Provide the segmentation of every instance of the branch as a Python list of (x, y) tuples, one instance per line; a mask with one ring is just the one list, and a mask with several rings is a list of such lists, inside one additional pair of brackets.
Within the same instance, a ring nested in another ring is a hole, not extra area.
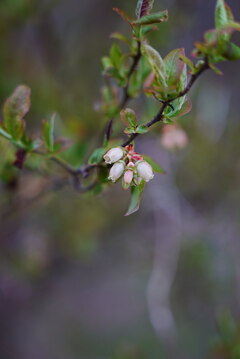
[[(122, 100), (119, 105), (119, 110), (123, 109), (126, 105), (130, 98), (130, 97), (128, 93), (130, 81), (131, 77), (135, 70), (138, 64), (141, 57), (141, 43), (142, 42), (138, 41), (138, 47), (136, 55), (133, 56), (133, 62), (129, 70), (129, 72), (127, 78), (127, 83), (125, 87), (123, 89), (123, 96)], [(106, 139), (109, 140), (111, 136), (112, 129), (114, 118), (113, 118), (108, 122), (106, 132)]]
[[(175, 100), (184, 96), (189, 92), (196, 81), (201, 75), (204, 72), (208, 69), (209, 69), (209, 63), (207, 58), (205, 58), (204, 63), (200, 69), (197, 73), (192, 75), (188, 83), (184, 89), (177, 96), (172, 99), (165, 101), (162, 102), (162, 106), (160, 110), (157, 114), (152, 120), (145, 124), (145, 126), (149, 128), (156, 123), (162, 121), (164, 117), (164, 112), (167, 107), (171, 105), (171, 103), (175, 101)], [(134, 132), (122, 145), (122, 147), (125, 147), (130, 144), (133, 140), (141, 134), (135, 133)]]
[[(93, 170), (102, 166), (102, 164), (88, 165), (83, 165), (78, 168), (73, 167), (63, 160), (58, 157), (54, 156), (50, 156), (49, 159), (67, 172), (72, 178), (72, 182), (73, 186), (77, 191), (81, 192), (85, 192), (92, 189), (96, 186), (97, 182), (95, 181), (91, 184), (86, 187), (82, 186), (82, 180), (88, 177)], [(210, 68), (209, 67), (208, 59), (206, 58), (202, 66), (197, 73), (192, 75), (186, 87), (176, 96), (172, 99), (162, 102), (162, 106), (159, 111), (153, 119), (145, 124), (146, 127), (150, 128), (156, 123), (162, 121), (164, 117), (164, 112), (169, 105), (177, 99), (184, 96), (189, 92), (196, 81), (201, 75), (205, 71)], [(136, 67), (141, 57), (140, 42), (138, 44), (138, 53), (135, 55), (133, 63), (129, 71), (128, 79), (128, 83), (124, 89), (124, 96), (120, 106), (124, 107), (129, 99), (128, 90), (130, 78)], [(122, 147), (126, 147), (141, 134), (133, 133), (122, 145)], [(109, 140), (113, 119), (108, 124), (107, 137)], [(42, 152), (35, 149), (34, 153), (40, 155), (46, 155)]]
[(124, 88), (123, 98), (121, 103), (120, 104), (120, 109), (124, 108), (126, 104), (130, 98), (129, 94), (128, 93), (130, 82), (131, 77), (135, 70), (140, 60), (141, 56), (141, 43), (142, 42), (138, 41), (138, 45), (137, 52), (135, 56), (133, 56), (133, 62), (128, 74), (128, 77), (126, 86)]
[[(92, 184), (86, 187), (82, 186), (81, 180), (87, 178), (92, 170), (93, 170), (99, 166), (97, 165), (85, 165), (85, 164), (78, 168), (76, 168), (72, 166), (62, 159), (58, 157), (54, 156), (50, 156), (49, 159), (67, 172), (72, 178), (72, 182), (75, 189), (81, 192), (85, 192), (95, 187), (96, 183), (95, 182)], [(45, 155), (45, 153), (38, 150), (36, 150), (32, 152), (39, 155)]]

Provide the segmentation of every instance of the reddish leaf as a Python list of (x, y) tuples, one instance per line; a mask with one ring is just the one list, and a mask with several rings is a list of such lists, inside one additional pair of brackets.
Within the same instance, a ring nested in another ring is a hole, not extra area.
[(138, 18), (140, 18), (149, 14), (153, 6), (154, 0), (139, 0), (137, 5), (136, 14)]

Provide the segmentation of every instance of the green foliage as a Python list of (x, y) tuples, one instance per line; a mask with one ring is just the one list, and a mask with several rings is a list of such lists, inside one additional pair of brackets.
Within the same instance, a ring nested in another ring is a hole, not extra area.
[(154, 72), (157, 80), (157, 83), (161, 86), (166, 86), (165, 78), (165, 74), (164, 63), (162, 58), (158, 51), (156, 50), (151, 46), (145, 43), (142, 46), (142, 53), (147, 59), (149, 63), (149, 64)]
[[(95, 168), (94, 177), (95, 182), (88, 188), (94, 189), (96, 193), (100, 192), (105, 185), (109, 184), (108, 177), (116, 183), (121, 177), (123, 189), (131, 188), (132, 193), (130, 206), (126, 215), (132, 214), (138, 210), (144, 184), (153, 178), (153, 171), (163, 174), (164, 170), (150, 157), (141, 155), (134, 151), (134, 139), (140, 135), (144, 135), (150, 131), (152, 125), (158, 122), (169, 124), (188, 113), (192, 106), (187, 94), (198, 77), (207, 69), (211, 69), (218, 74), (222, 72), (214, 65), (222, 61), (240, 59), (240, 47), (233, 43), (231, 39), (234, 32), (240, 30), (240, 23), (236, 22), (229, 6), (222, 0), (217, 0), (215, 14), (215, 29), (205, 32), (203, 42), (196, 42), (193, 54), (197, 59), (195, 63), (186, 56), (184, 48), (178, 48), (171, 51), (164, 57), (153, 47), (148, 43), (148, 33), (159, 28), (154, 25), (168, 21), (168, 10), (152, 12), (154, 0), (138, 0), (135, 18), (118, 8), (113, 9), (119, 16), (130, 25), (132, 32), (130, 38), (118, 32), (114, 32), (110, 37), (116, 41), (112, 44), (108, 55), (102, 58), (102, 66), (105, 83), (101, 90), (101, 102), (97, 105), (103, 117), (108, 123), (102, 145), (95, 149), (89, 158), (88, 164), (76, 169), (55, 155), (59, 152), (66, 149), (66, 141), (55, 139), (54, 126), (54, 116), (42, 122), (41, 136), (30, 136), (27, 131), (24, 118), (30, 109), (31, 99), (31, 89), (25, 85), (18, 86), (3, 105), (3, 121), (0, 127), (0, 134), (5, 140), (13, 145), (15, 156), (15, 165), (20, 169), (33, 153), (47, 159), (51, 158), (73, 177), (73, 183), (78, 186), (82, 179), (91, 178), (91, 170)], [(139, 121), (135, 112), (126, 106), (129, 99), (139, 97), (143, 89), (147, 96), (151, 96), (161, 104), (158, 114), (151, 120), (145, 123)], [(124, 132), (129, 138), (122, 143), (118, 140), (110, 140), (112, 133), (115, 128), (114, 121), (119, 115), (125, 126)], [(188, 78), (187, 68), (192, 77)], [(109, 167), (112, 173), (109, 177)], [(110, 154), (105, 153), (110, 150)]]
[(31, 92), (30, 88), (24, 85), (20, 85), (15, 89), (13, 93), (5, 102), (3, 109), (4, 123), (4, 127), (7, 133), (15, 140), (20, 140), (23, 135), (25, 127), (25, 123), (23, 119), (28, 112), (30, 108), (30, 98)]
[(216, 5), (215, 18), (215, 25), (217, 29), (221, 28), (229, 23), (229, 22), (234, 20), (232, 12), (230, 8), (225, 2), (224, 0), (218, 0)]
[(132, 21), (132, 25), (150, 25), (165, 22), (168, 20), (168, 11), (166, 10), (164, 11), (158, 12), (153, 14), (144, 16), (133, 22)]
[(226, 4), (224, 0), (218, 0), (216, 5), (215, 16), (215, 29), (206, 32), (204, 36), (204, 42), (198, 42), (195, 44), (196, 48), (193, 53), (197, 57), (203, 58), (207, 56), (210, 64), (228, 60), (236, 60), (240, 59), (240, 54), (238, 46), (231, 42), (231, 38), (232, 34), (236, 31), (240, 31), (240, 23), (234, 21), (234, 17), (230, 7)]
[(128, 108), (121, 110), (120, 115), (122, 120), (127, 126), (132, 127), (136, 127), (137, 125), (137, 116), (135, 112), (131, 109)]
[(152, 167), (154, 171), (160, 174), (164, 174), (166, 173), (164, 169), (155, 161), (149, 156), (145, 155), (143, 155), (144, 160), (146, 160)]
[(55, 116), (51, 116), (53, 117), (49, 120), (51, 121), (43, 121), (42, 126), (42, 135), (44, 143), (46, 148), (50, 153), (54, 151), (54, 128)]
[(101, 162), (103, 158), (104, 153), (106, 152), (106, 148), (100, 147), (102, 148), (99, 148), (95, 149), (91, 156), (89, 158), (88, 163), (91, 164), (97, 164)]
[(238, 359), (240, 355), (240, 325), (236, 322), (231, 314), (225, 311), (220, 317), (217, 322), (218, 328), (218, 334), (213, 344), (213, 351), (217, 358), (219, 356), (224, 359)]
[(138, 186), (132, 186), (131, 189), (131, 199), (129, 207), (127, 213), (126, 212), (125, 216), (128, 216), (138, 211), (139, 209), (141, 199), (143, 190), (145, 185), (145, 183), (143, 182)]

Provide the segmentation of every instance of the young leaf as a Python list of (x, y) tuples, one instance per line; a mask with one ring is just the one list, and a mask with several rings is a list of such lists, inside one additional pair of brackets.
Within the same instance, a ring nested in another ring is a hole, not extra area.
[(161, 174), (165, 174), (166, 173), (164, 169), (162, 169), (162, 167), (155, 161), (149, 156), (145, 155), (142, 155), (142, 156), (144, 159), (145, 160), (151, 165), (154, 171)]
[(196, 71), (195, 67), (192, 61), (187, 57), (183, 55), (180, 55), (179, 58), (182, 61), (190, 68), (192, 74), (194, 74)]
[(223, 56), (228, 60), (239, 60), (240, 58), (240, 47), (236, 45), (235, 44), (230, 42), (231, 43), (227, 43), (223, 53)]
[(228, 22), (226, 25), (225, 25), (219, 28), (218, 30), (220, 34), (225, 32), (230, 35), (235, 31), (240, 31), (240, 23), (233, 21)]
[(147, 126), (143, 125), (139, 125), (136, 129), (136, 131), (135, 132), (139, 134), (144, 134), (148, 132), (149, 132), (149, 128)]
[(186, 54), (185, 53), (184, 49), (175, 49), (177, 50), (172, 50), (164, 59), (165, 77), (167, 85), (170, 87), (177, 85), (186, 66), (184, 62), (180, 60), (180, 56), (184, 56)]
[(166, 114), (167, 119), (176, 119), (181, 117), (184, 116), (190, 112), (192, 108), (192, 104), (190, 99), (188, 98), (190, 97), (186, 97), (184, 102), (183, 104), (179, 104), (179, 102), (177, 106), (177, 101), (174, 101), (174, 110), (173, 110), (169, 107), (164, 114), (165, 116)]
[(49, 152), (53, 152), (54, 150), (54, 124), (55, 116), (51, 116), (53, 117), (49, 120), (51, 121), (43, 121), (42, 126), (42, 131), (44, 143), (46, 147)]
[(94, 151), (90, 157), (88, 161), (89, 164), (97, 164), (101, 162), (103, 158), (103, 156), (106, 152), (106, 148), (98, 148), (94, 150)]
[(112, 64), (117, 68), (119, 68), (121, 60), (122, 54), (122, 52), (118, 44), (116, 43), (114, 43), (111, 48), (110, 51), (110, 56)]
[(132, 21), (132, 25), (149, 25), (158, 23), (165, 22), (168, 20), (168, 12), (169, 11), (166, 10), (153, 14), (145, 16), (144, 16), (133, 22)]
[(26, 115), (30, 108), (30, 99), (31, 91), (29, 87), (24, 85), (20, 85), (15, 89), (13, 93), (5, 102), (3, 107), (4, 123), (5, 128), (10, 135), (15, 139), (19, 139), (22, 135), (24, 131), (25, 123), (24, 125), (23, 117)]
[(128, 216), (138, 211), (140, 204), (141, 198), (145, 183), (143, 182), (138, 186), (132, 186), (131, 189), (131, 199), (129, 207), (127, 213), (124, 215), (127, 216)]
[(132, 110), (128, 108), (124, 109), (120, 112), (121, 121), (122, 119), (123, 123), (132, 128), (133, 127), (137, 126), (137, 117), (136, 113)]
[(225, 3), (225, 8), (227, 13), (228, 21), (234, 21), (234, 18), (231, 8), (229, 7), (230, 6)]
[(149, 14), (153, 6), (154, 2), (154, 0), (138, 0), (136, 11), (136, 15), (139, 19), (140, 18)]
[(12, 139), (12, 136), (2, 128), (0, 126), (0, 135), (4, 137), (5, 139), (10, 140)]
[(130, 40), (125, 36), (122, 34), (118, 32), (115, 32), (111, 34), (110, 37), (110, 38), (118, 40), (125, 43), (130, 46), (131, 44)]
[(227, 24), (229, 21), (230, 20), (228, 16), (229, 12), (229, 9), (228, 11), (224, 0), (217, 0), (217, 2), (215, 12), (215, 24), (216, 28), (219, 28)]
[(209, 67), (218, 75), (223, 75), (223, 72), (211, 63), (210, 62)]
[(124, 129), (124, 133), (127, 134), (131, 134), (136, 133), (136, 128), (134, 127), (128, 127)]
[(106, 56), (101, 59), (102, 65), (104, 71), (105, 73), (108, 69), (113, 68), (113, 64), (111, 58)]
[(164, 63), (162, 58), (158, 52), (152, 47), (149, 45), (145, 43), (143, 44), (142, 45), (142, 52), (144, 56), (146, 56), (147, 59), (152, 69), (155, 73), (158, 80), (162, 85), (166, 86), (165, 73)]
[(118, 8), (113, 8), (113, 12), (114, 10), (121, 18), (132, 26), (131, 23), (133, 20), (134, 19), (130, 17), (127, 13), (122, 10)]

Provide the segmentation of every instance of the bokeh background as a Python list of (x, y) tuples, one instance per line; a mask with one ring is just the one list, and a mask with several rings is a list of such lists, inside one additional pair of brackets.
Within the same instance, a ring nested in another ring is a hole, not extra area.
[[(152, 155), (167, 170), (167, 175), (157, 175), (145, 190), (140, 211), (129, 217), (123, 217), (129, 201), (129, 194), (116, 185), (97, 196), (90, 194), (81, 195), (70, 189), (54, 192), (26, 207), (25, 200), (31, 198), (46, 179), (36, 171), (45, 164), (39, 163), (34, 173), (16, 170), (14, 180), (5, 180), (10, 177), (5, 143), (1, 140), (0, 147), (2, 171), (0, 203), (1, 217), (0, 240), (0, 359), (196, 359), (201, 358), (240, 359), (239, 303), (240, 295), (240, 125), (239, 117), (240, 62), (221, 64), (224, 77), (208, 72), (201, 78), (191, 94), (194, 110), (180, 122), (189, 137), (189, 145), (180, 151), (166, 151), (160, 144), (160, 129), (156, 127), (154, 133), (138, 140), (136, 145), (139, 152)], [(102, 84), (100, 58), (108, 53), (111, 42), (109, 35), (116, 30), (129, 34), (127, 27), (113, 11), (111, 7), (120, 7), (133, 13), (136, 4), (134, 0), (0, 0), (0, 104), (22, 82), (32, 88), (32, 108), (27, 120), (29, 131), (39, 132), (41, 120), (56, 111), (58, 135), (72, 138), (73, 144), (64, 155), (73, 164), (80, 165), (91, 152), (104, 128), (104, 121), (95, 110)], [(189, 55), (195, 41), (201, 39), (204, 31), (214, 27), (214, 0), (155, 0), (155, 8), (161, 10), (169, 8), (170, 18), (151, 39), (163, 56), (173, 48), (184, 47)], [(142, 98), (141, 105), (133, 104), (140, 115), (147, 117), (157, 109), (154, 102)], [(240, 20), (240, 1), (229, 0), (237, 19)], [(60, 170), (52, 165), (53, 174)]]

